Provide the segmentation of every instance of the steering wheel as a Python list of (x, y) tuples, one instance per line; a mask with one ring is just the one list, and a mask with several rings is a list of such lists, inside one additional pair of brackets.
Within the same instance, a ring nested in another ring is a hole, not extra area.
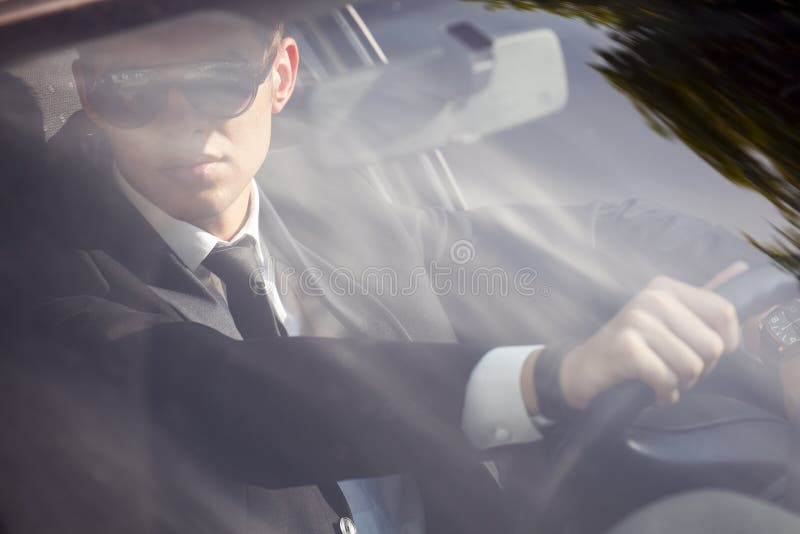
[[(571, 432), (557, 450), (549, 471), (542, 483), (542, 492), (537, 492), (539, 500), (529, 502), (515, 522), (515, 533), (540, 532), (561, 532), (566, 524), (569, 511), (566, 505), (571, 484), (586, 467), (586, 458), (598, 457), (596, 453), (619, 445), (623, 437), (641, 414), (654, 400), (653, 391), (645, 383), (631, 381), (620, 385), (598, 396), (582, 415)], [(739, 317), (749, 317), (800, 294), (800, 287), (796, 278), (774, 265), (770, 264), (751, 269), (719, 287), (716, 292), (726, 298), (735, 306)], [(762, 382), (754, 385), (755, 389), (770, 390), (765, 394), (774, 396), (775, 384)], [(752, 377), (744, 376), (741, 380), (748, 380)], [(744, 348), (740, 346), (739, 352), (745, 352)]]

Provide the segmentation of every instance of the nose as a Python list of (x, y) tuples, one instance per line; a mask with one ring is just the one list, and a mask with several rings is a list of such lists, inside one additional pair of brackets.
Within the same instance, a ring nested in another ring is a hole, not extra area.
[(208, 119), (205, 117), (189, 102), (180, 88), (175, 85), (169, 88), (167, 105), (161, 115), (160, 120), (166, 129), (185, 135), (190, 132), (193, 133), (202, 133), (208, 130), (209, 126)]

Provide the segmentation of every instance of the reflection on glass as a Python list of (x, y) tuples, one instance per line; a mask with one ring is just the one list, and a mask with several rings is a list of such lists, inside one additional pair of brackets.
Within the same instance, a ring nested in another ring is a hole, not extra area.
[(666, 137), (680, 140), (730, 181), (756, 191), (775, 205), (787, 221), (787, 226), (778, 229), (775, 243), (754, 243), (796, 273), (800, 272), (800, 263), (795, 256), (800, 243), (800, 157), (797, 126), (800, 115), (800, 84), (795, 67), (800, 51), (800, 46), (791, 36), (800, 28), (800, 20), (780, 1), (758, 2), (706, 2), (702, 4), (653, 1), (643, 3), (620, 0), (600, 2), (580, 2), (517, 0), (491, 0), (482, 2), (491, 8), (513, 8), (523, 10), (542, 10), (608, 27), (616, 45), (597, 52), (603, 61), (593, 66), (617, 89), (627, 96), (656, 132)]

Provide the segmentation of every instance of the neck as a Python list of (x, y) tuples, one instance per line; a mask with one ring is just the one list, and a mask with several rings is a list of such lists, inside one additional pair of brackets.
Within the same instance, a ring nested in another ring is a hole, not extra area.
[(210, 218), (191, 221), (187, 221), (196, 226), (222, 240), (229, 241), (243, 228), (249, 216), (252, 191), (252, 184), (243, 190), (237, 198), (222, 212)]

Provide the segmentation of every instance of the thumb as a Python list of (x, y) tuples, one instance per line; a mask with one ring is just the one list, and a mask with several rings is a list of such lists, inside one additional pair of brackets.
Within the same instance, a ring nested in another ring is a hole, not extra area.
[[(708, 290), (712, 291), (732, 279), (749, 269), (749, 265), (743, 261), (736, 261), (712, 277), (703, 287)], [(706, 367), (703, 372), (703, 376), (707, 376), (712, 371), (718, 362), (715, 362), (711, 365)]]
[(702, 288), (714, 291), (715, 289), (749, 269), (749, 265), (743, 261), (736, 261), (712, 277)]

